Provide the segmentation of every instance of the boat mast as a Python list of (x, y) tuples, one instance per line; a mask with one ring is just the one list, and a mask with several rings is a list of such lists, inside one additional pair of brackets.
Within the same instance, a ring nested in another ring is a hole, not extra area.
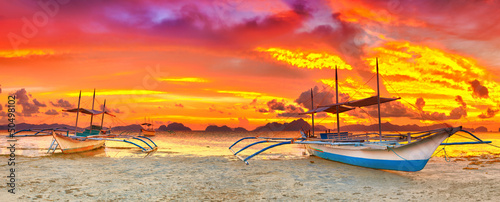
[[(314, 136), (314, 111), (312, 114), (312, 136), (310, 137)], [(313, 90), (311, 87), (311, 100), (312, 110), (314, 110), (313, 94)]]
[(92, 106), (92, 111), (90, 123), (90, 133), (88, 134), (91, 134), (92, 130), (92, 125), (93, 119), (94, 113), (93, 115), (94, 111), (93, 113), (94, 108), (95, 94), (95, 87), (94, 89), (93, 97)]
[(338, 102), (339, 104), (338, 93), (338, 79), (337, 68), (337, 64), (335, 67), (335, 74), (336, 90), (336, 102), (337, 106), (336, 107), (337, 123), (337, 131), (338, 133), (336, 134), (340, 134), (340, 130), (339, 113), (339, 109)]
[(75, 127), (75, 137), (77, 134), (77, 129), (78, 119), (80, 108), (81, 92), (81, 91), (80, 89), (78, 104), (77, 113)]
[(103, 113), (101, 123), (101, 130), (103, 130), (103, 123), (104, 117), (106, 110), (105, 112), (106, 107), (105, 109), (106, 104), (106, 100), (104, 100), (103, 109)]
[(378, 62), (378, 58), (376, 58), (376, 65), (377, 81), (377, 98), (378, 106), (378, 110), (379, 132), (379, 140), (382, 141), (381, 125), (381, 121), (380, 98), (379, 80), (379, 73)]

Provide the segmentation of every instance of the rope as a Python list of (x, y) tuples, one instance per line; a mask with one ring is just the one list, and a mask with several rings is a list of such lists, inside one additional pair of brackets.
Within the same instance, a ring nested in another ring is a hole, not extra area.
[[(404, 101), (412, 107), (418, 111), (422, 119), (426, 119), (424, 117), (425, 114), (424, 111), (419, 109), (413, 104), (408, 101), (401, 96), (392, 86), (381, 74), (380, 76), (394, 92), (395, 93)], [(429, 117), (428, 120), (432, 120), (446, 125), (446, 123), (442, 120), (433, 119), (432, 117)], [(424, 122), (424, 123), (429, 130), (429, 126), (428, 124)]]
[[(464, 136), (459, 134), (454, 134), (464, 138), (472, 140), (477, 141), (477, 139), (473, 139), (469, 137)], [(490, 143), (486, 143), (489, 145), (500, 149), (500, 146)]]
[[(451, 160), (451, 159), (447, 154), (445, 148), (446, 148), (446, 144), (445, 146), (443, 146), (441, 150), (438, 151), (438, 152), (431, 156), (432, 157), (438, 154), (442, 151), (444, 151), (444, 155), (445, 159), (446, 162), (450, 162)], [(448, 143), (449, 139), (448, 137), (446, 140), (446, 143)]]
[(406, 161), (409, 161), (398, 154), (393, 150), (394, 149), (390, 147), (386, 147), (390, 150), (393, 151), (394, 155), (395, 154), (402, 159)]
[[(370, 82), (376, 75), (374, 75), (366, 82), (364, 82), (366, 83), (360, 86), (366, 86), (366, 84)], [(352, 96), (349, 97), (352, 98), (362, 89), (360, 88), (362, 87), (358, 88)], [(338, 86), (341, 88), (342, 88), (340, 85)]]

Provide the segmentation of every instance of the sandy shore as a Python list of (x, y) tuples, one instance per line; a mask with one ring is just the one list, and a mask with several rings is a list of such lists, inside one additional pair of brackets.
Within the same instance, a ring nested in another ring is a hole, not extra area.
[(231, 156), (200, 157), (176, 155), (159, 157), (138, 158), (81, 157), (75, 156), (68, 157), (60, 156), (18, 158), (17, 187), (15, 195), (9, 194), (5, 183), (0, 184), (2, 198), (17, 201), (39, 200), (44, 201), (67, 201), (82, 200), (101, 201), (146, 200), (151, 201), (179, 200), (200, 201), (240, 200), (249, 201), (259, 200), (302, 201), (331, 201), (335, 200), (348, 201), (353, 200), (372, 201), (500, 201), (500, 165), (498, 157), (489, 156), (454, 159), (450, 162), (438, 157), (432, 158), (423, 171), (413, 173), (385, 171), (363, 168), (329, 161), (314, 157), (292, 160), (253, 160), (249, 166)]

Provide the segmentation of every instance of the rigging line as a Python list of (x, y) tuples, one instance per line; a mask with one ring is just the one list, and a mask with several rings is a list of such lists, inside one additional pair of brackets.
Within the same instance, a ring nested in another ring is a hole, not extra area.
[[(400, 96), (399, 92), (394, 89), (390, 83), (390, 82), (387, 81), (384, 76), (380, 75), (382, 77), (383, 81), (385, 81), (390, 88), (404, 101), (414, 108), (417, 109), (417, 110), (421, 116), (422, 119), (424, 119), (425, 112), (424, 114), (423, 110), (420, 110), (414, 105), (405, 99), (403, 99), (401, 95)], [(424, 122), (425, 126), (426, 124), (427, 129), (429, 129), (429, 126)]]
[[(444, 151), (444, 155), (445, 159), (446, 162), (450, 162), (451, 160), (450, 156), (449, 158), (448, 156), (445, 149), (447, 145), (444, 145), (441, 150), (440, 150), (436, 153), (434, 153), (431, 157), (432, 159), (432, 157), (437, 155), (438, 154), (442, 151)], [(446, 143), (448, 143), (448, 142), (450, 138), (448, 138), (450, 137), (446, 138)]]
[(370, 79), (358, 88), (352, 96), (349, 96), (351, 99), (360, 91), (362, 86), (366, 86), (368, 82), (369, 83), (376, 75), (373, 75)]
[(409, 161), (398, 154), (392, 149), (394, 148), (388, 147), (386, 148), (391, 149), (389, 150), (393, 151), (394, 155), (395, 154), (402, 159), (406, 161)]
[(325, 116), (324, 118), (320, 120), (317, 124), (319, 124), (327, 118), (330, 118), (330, 116)]
[[(402, 97), (392, 86), (383, 76), (381, 76), (382, 78), (387, 84), (400, 98), (411, 106), (419, 111), (420, 114), (422, 119), (426, 119), (424, 117), (424, 115), (426, 115), (423, 110), (419, 110), (416, 106), (405, 99), (402, 98)], [(447, 123), (443, 121), (445, 120), (434, 119), (433, 117), (429, 117), (428, 121), (429, 120), (435, 121), (439, 123), (447, 125), (445, 124)], [(424, 123), (429, 130), (429, 126), (424, 121)]]
[(362, 110), (362, 111), (368, 115), (368, 117), (372, 124), (374, 123), (372, 122), (375, 122), (374, 118), (372, 118), (368, 112), (363, 109), (364, 108), (359, 107), (358, 109)]
[[(286, 122), (287, 123), (288, 119), (289, 119), (293, 116), (285, 116), (281, 118), (280, 118), (278, 122), (284, 122), (283, 124), (284, 126)], [(278, 131), (285, 131), (289, 128), (292, 127), (292, 124), (287, 124), (285, 127), (284, 129)], [(261, 132), (256, 135), (259, 136), (263, 133), (268, 131), (261, 131)], [(327, 96), (323, 96), (323, 98), (320, 104), (323, 102), (326, 97)], [(313, 117), (307, 117), (306, 120), (306, 122), (309, 122), (307, 121)], [(272, 128), (269, 128), (272, 126), (266, 127), (272, 130), (270, 131), (273, 131)], [(272, 137), (276, 136), (275, 135), (273, 132)], [(307, 101), (311, 100), (311, 101), (313, 100), (309, 98)], [(314, 93), (313, 91), (313, 95), (314, 97)], [(300, 126), (301, 128), (303, 127), (301, 126)], [(312, 110), (314, 110), (313, 108)], [(313, 127), (312, 125), (311, 127)], [(329, 89), (329, 86), (328, 87)]]
[[(414, 108), (417, 109), (417, 110), (421, 116), (422, 119), (424, 119), (425, 112), (424, 114), (423, 110), (420, 110), (414, 105), (405, 99), (403, 99), (401, 95), (400, 96), (399, 92), (394, 89), (390, 83), (390, 82), (387, 81), (384, 76), (380, 75), (382, 78), (393, 91), (404, 101)], [(425, 126), (426, 124), (427, 129), (429, 129), (429, 126), (424, 122)]]
[[(332, 91), (330, 88), (332, 87), (329, 85), (327, 85), (327, 88), (322, 92), (324, 92), (328, 93)], [(322, 100), (319, 102), (319, 105), (323, 105), (321, 104), (323, 103), (327, 96), (323, 96)], [(314, 97), (314, 94), (313, 95)]]
[[(479, 141), (477, 139), (473, 139), (469, 137), (468, 137), (458, 134), (455, 133), (455, 135), (468, 139), (476, 141)], [(497, 148), (500, 148), (500, 146), (490, 143), (486, 143), (489, 145)]]

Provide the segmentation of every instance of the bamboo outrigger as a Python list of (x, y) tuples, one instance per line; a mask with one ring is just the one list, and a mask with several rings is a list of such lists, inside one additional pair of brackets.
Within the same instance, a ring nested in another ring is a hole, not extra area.
[[(103, 111), (94, 110), (95, 89), (94, 92), (92, 109), (80, 108), (81, 92), (79, 96), (78, 107), (74, 109), (62, 110), (66, 112), (76, 113), (76, 119), (75, 128), (71, 129), (66, 127), (47, 129), (27, 129), (18, 131), (11, 136), (14, 137), (26, 137), (49, 136), (54, 136), (47, 152), (47, 153), (52, 152), (53, 154), (58, 147), (64, 153), (72, 153), (89, 151), (100, 148), (105, 146), (105, 141), (113, 141), (126, 143), (138, 147), (144, 152), (150, 153), (157, 150), (158, 148), (155, 142), (149, 138), (144, 136), (128, 136), (112, 134), (110, 129), (104, 129), (103, 127), (104, 115), (115, 116), (106, 111), (105, 112), (106, 101), (104, 101)], [(81, 131), (78, 130), (78, 118), (80, 113), (91, 115), (90, 127)], [(95, 115), (102, 115), (101, 126), (92, 125), (93, 119)], [(32, 132), (32, 134), (20, 135), (20, 133), (24, 133), (26, 132)]]
[[(394, 101), (401, 98), (384, 98), (380, 97), (379, 89), (378, 70), (378, 58), (377, 60), (377, 95), (363, 99), (341, 103), (338, 102), (338, 85), (337, 68), (336, 71), (336, 87), (337, 99), (336, 104), (315, 107), (314, 104), (311, 110), (303, 114), (312, 114), (312, 135), (307, 135), (301, 130), (301, 137), (297, 138), (246, 137), (239, 140), (232, 144), (229, 149), (234, 155), (243, 161), (248, 165), (248, 160), (265, 151), (275, 147), (290, 144), (299, 144), (304, 145), (309, 154), (331, 160), (353, 165), (371, 168), (404, 171), (418, 171), (423, 169), (438, 146), (443, 145), (480, 144), (488, 144), (492, 141), (484, 141), (459, 127), (449, 127), (433, 130), (403, 134), (382, 134), (380, 116), (380, 104), (382, 103)], [(345, 112), (358, 107), (370, 106), (375, 104), (378, 105), (378, 117), (379, 121), (378, 133), (354, 134), (347, 132), (341, 132), (339, 124), (339, 113)], [(320, 133), (320, 137), (316, 137), (314, 133), (314, 114), (320, 112), (325, 112), (337, 114), (337, 133), (332, 133), (328, 132)], [(470, 135), (478, 141), (471, 142), (442, 143), (444, 140), (458, 132), (462, 132)], [(240, 156), (240, 153), (249, 148), (257, 144), (274, 143), (246, 157)], [(234, 148), (236, 145), (245, 140), (259, 140), (243, 147), (235, 152)], [(311, 88), (311, 100), (313, 99)]]

